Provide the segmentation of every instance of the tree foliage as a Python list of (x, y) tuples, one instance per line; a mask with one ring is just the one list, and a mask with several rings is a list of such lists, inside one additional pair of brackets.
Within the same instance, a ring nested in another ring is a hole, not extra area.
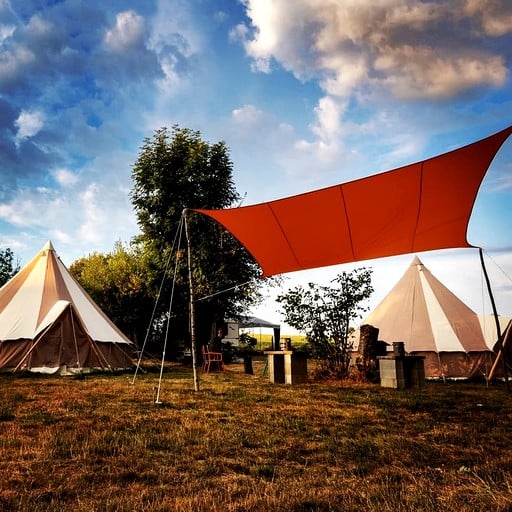
[(123, 245), (121, 242), (117, 242), (112, 252), (105, 254), (95, 253), (74, 262), (70, 267), (70, 272), (84, 288), (98, 305), (117, 326), (133, 341), (139, 344), (143, 342), (149, 322), (154, 301), (152, 285), (155, 279), (152, 269), (151, 258), (140, 244)]
[(326, 376), (332, 376), (338, 378), (346, 378), (349, 372), (352, 344), (349, 337), (351, 322), (368, 309), (363, 306), (363, 302), (368, 299), (373, 291), (371, 284), (371, 269), (360, 268), (350, 272), (344, 272), (340, 274), (331, 282), (334, 286), (323, 286), (309, 282), (307, 287), (298, 286), (284, 294), (278, 296), (277, 301), (282, 305), (286, 323), (304, 333), (312, 349), (312, 355), (323, 363), (321, 369)]
[[(170, 131), (166, 128), (158, 129), (151, 138), (145, 139), (132, 171), (133, 185), (131, 196), (141, 233), (139, 240), (151, 248), (159, 260), (157, 264), (163, 269), (169, 257), (176, 269), (172, 288), (170, 279), (162, 291), (161, 305), (166, 308), (172, 293), (174, 315), (172, 333), (178, 338), (188, 331), (188, 291), (187, 258), (179, 257), (185, 248), (184, 236), (178, 237), (184, 211), (188, 209), (187, 218), (189, 225), (193, 283), (196, 302), (196, 324), (201, 342), (208, 341), (212, 330), (212, 324), (220, 322), (228, 316), (235, 316), (246, 312), (248, 308), (259, 300), (260, 271), (258, 265), (238, 241), (212, 220), (189, 210), (198, 208), (219, 209), (235, 206), (240, 199), (232, 179), (232, 164), (227, 146), (222, 142), (211, 144), (202, 140), (199, 132), (174, 126)], [(160, 314), (165, 315), (165, 308)]]
[(10, 248), (5, 248), (7, 249), (0, 250), (0, 286), (2, 286), (14, 276), (20, 269), (20, 265), (19, 261), (15, 261), (14, 254)]

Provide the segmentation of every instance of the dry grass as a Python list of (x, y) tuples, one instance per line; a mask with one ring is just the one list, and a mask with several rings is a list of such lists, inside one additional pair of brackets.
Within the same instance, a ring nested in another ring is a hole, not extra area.
[(512, 398), (501, 385), (429, 383), (423, 390), (396, 391), (369, 385), (310, 384), (293, 387), (269, 384), (266, 377), (244, 375), (240, 366), (232, 365), (225, 373), (202, 376), (201, 391), (194, 393), (190, 369), (173, 367), (164, 375), (160, 406), (152, 403), (158, 374), (142, 374), (132, 386), (130, 376), (90, 376), (84, 379), (0, 375), (0, 510), (37, 511), (263, 511), (499, 511), (512, 511)]

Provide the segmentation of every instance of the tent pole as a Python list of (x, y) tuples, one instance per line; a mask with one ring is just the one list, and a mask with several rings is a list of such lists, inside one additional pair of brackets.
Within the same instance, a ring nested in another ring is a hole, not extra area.
[(197, 367), (196, 340), (195, 315), (195, 301), (192, 276), (191, 257), (191, 248), (188, 215), (188, 210), (184, 209), (185, 230), (187, 245), (187, 259), (188, 269), (189, 291), (189, 312), (191, 343), (191, 348), (193, 368), (194, 390), (199, 392), (199, 381)]
[[(485, 264), (483, 256), (483, 251), (481, 247), (479, 247), (479, 253), (481, 264), (489, 295), (495, 321), (496, 327), (497, 336), (499, 352), (503, 355), (503, 350), (502, 335), (496, 306), (490, 283), (490, 281)], [(510, 391), (510, 386), (508, 376), (508, 372), (506, 362), (504, 357), (502, 357), (502, 361), (504, 376), (506, 382), (507, 390)]]
[[(75, 349), (78, 367), (80, 371), (82, 368), (80, 361), (80, 359), (77, 341), (75, 328), (74, 319), (72, 308), (70, 308), (71, 319), (73, 335), (73, 338)], [(59, 352), (62, 352), (62, 342), (61, 345), (61, 351)], [(59, 362), (60, 360), (60, 353), (59, 355)]]
[(496, 370), (496, 368), (500, 360), (501, 359), (504, 364), (507, 365), (504, 354), (505, 349), (510, 337), (509, 333), (512, 323), (512, 321), (510, 321), (504, 333), (502, 333), (502, 342), (501, 347), (498, 352), (498, 354), (493, 364), (489, 373), (489, 379), (492, 379)]

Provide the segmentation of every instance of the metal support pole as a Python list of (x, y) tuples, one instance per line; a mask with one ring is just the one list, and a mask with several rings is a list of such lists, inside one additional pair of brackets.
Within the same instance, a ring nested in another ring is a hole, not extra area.
[(193, 282), (192, 277), (191, 254), (191, 247), (188, 218), (188, 210), (184, 209), (185, 229), (187, 244), (187, 258), (188, 268), (189, 290), (189, 314), (191, 342), (191, 346), (193, 369), (194, 387), (195, 391), (199, 391), (199, 380), (197, 368), (196, 340), (195, 317), (195, 302)]
[(510, 390), (510, 386), (508, 376), (508, 372), (506, 362), (504, 356), (502, 335), (497, 310), (488, 275), (484, 261), (482, 248), (479, 248), (479, 254), (482, 267), (489, 295), (495, 321), (498, 342), (499, 354), (501, 354), (504, 376), (506, 383), (508, 392)]

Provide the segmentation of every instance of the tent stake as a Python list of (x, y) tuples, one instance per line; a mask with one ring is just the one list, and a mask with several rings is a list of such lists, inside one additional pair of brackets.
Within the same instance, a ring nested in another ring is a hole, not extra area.
[(188, 268), (189, 290), (189, 299), (190, 303), (189, 307), (190, 321), (191, 348), (193, 368), (194, 390), (199, 392), (199, 381), (197, 367), (196, 342), (195, 313), (195, 301), (192, 276), (191, 257), (191, 248), (189, 227), (188, 218), (188, 211), (186, 208), (184, 211), (185, 226), (185, 230), (187, 245), (187, 260)]
[[(502, 336), (497, 310), (488, 275), (484, 261), (483, 255), (483, 251), (481, 247), (479, 247), (479, 254), (483, 272), (487, 287), (489, 295), (494, 317), (496, 326), (499, 354), (503, 355), (503, 351)], [(508, 376), (508, 372), (506, 362), (504, 357), (502, 357), (502, 362), (505, 381), (506, 381), (507, 391), (510, 391), (510, 385)]]

